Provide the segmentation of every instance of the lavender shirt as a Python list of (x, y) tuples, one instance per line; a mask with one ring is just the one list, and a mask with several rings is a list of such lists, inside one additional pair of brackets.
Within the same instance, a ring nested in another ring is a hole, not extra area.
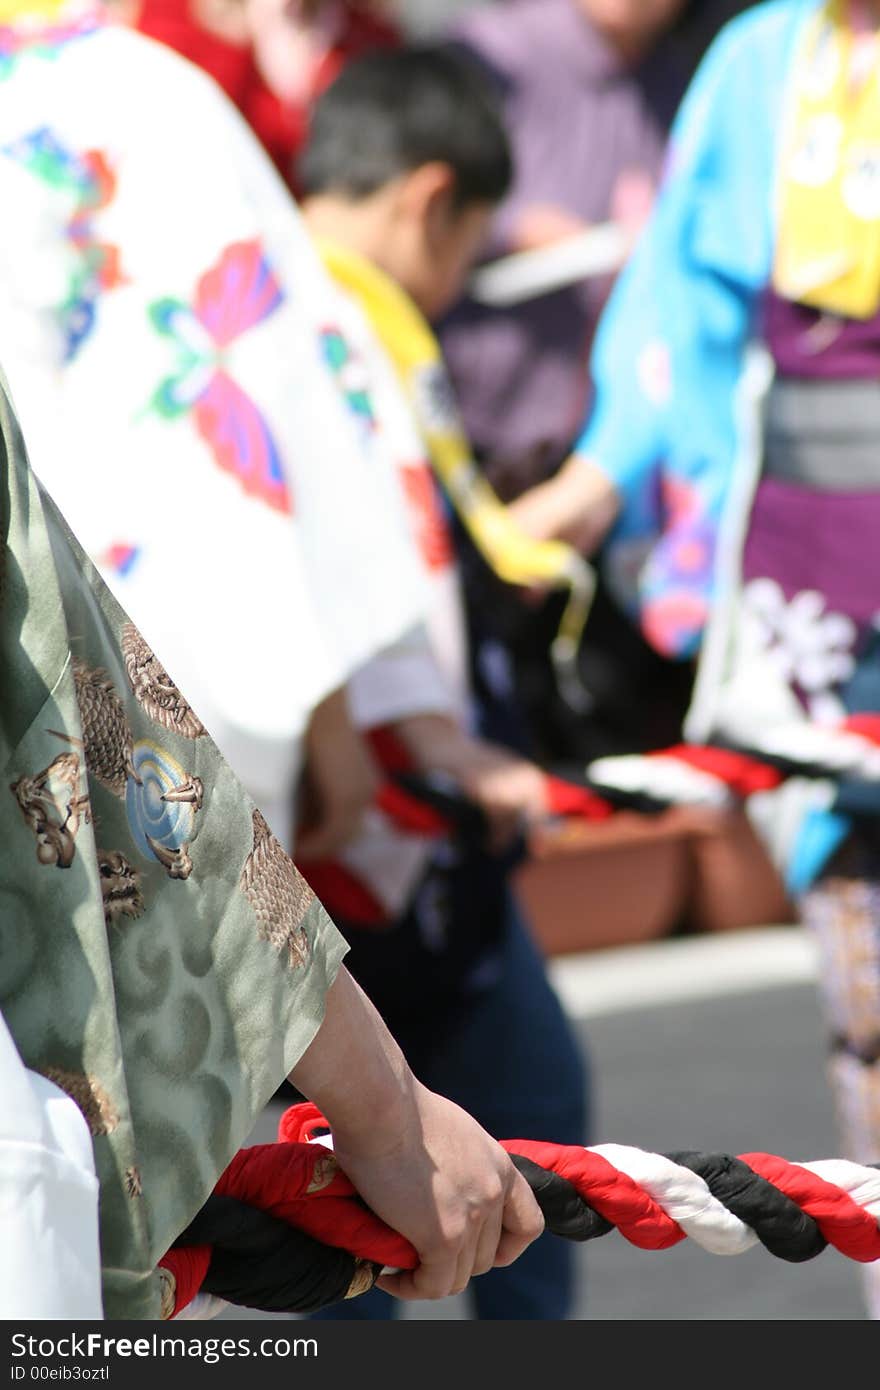
[[(534, 204), (554, 204), (593, 224), (609, 219), (616, 184), (623, 173), (638, 172), (657, 182), (668, 128), (684, 86), (682, 66), (663, 43), (638, 69), (628, 69), (571, 0), (509, 0), (505, 4), (472, 11), (457, 26), (452, 36), (473, 51), (499, 80), (515, 159), (515, 183), (494, 224), (489, 257), (508, 251), (510, 227), (524, 208)], [(472, 442), (484, 459), (486, 472), (507, 499), (555, 469), (580, 431), (591, 397), (586, 365), (595, 324), (610, 287), (609, 280), (594, 280), (511, 309), (493, 310), (466, 300), (442, 327), (441, 337)]]

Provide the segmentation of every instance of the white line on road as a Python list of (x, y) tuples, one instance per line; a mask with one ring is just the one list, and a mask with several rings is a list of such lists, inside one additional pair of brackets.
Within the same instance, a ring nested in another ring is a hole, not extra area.
[(786, 926), (744, 930), (722, 935), (708, 935), (552, 958), (549, 965), (551, 978), (570, 1017), (583, 1019), (634, 1009), (816, 981), (817, 960), (812, 938), (802, 927)]

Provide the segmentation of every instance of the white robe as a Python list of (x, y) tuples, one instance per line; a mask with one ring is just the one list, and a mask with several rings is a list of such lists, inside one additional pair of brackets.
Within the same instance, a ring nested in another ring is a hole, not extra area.
[(102, 1318), (98, 1217), (98, 1187), (88, 1126), (75, 1103), (53, 1083), (24, 1067), (3, 1018), (0, 1013), (0, 1231), (0, 1318), (7, 1320), (97, 1320)]
[[(405, 504), (382, 413), (395, 407), (384, 397), (367, 422), (351, 401), (352, 369), (370, 397), (368, 330), (362, 315), (333, 287), (306, 235), (295, 205), (256, 141), (214, 82), (177, 55), (128, 29), (106, 26), (45, 51), (20, 54), (0, 85), (0, 350), (35, 469), (104, 576), (204, 722), (284, 843), (289, 844), (301, 737), (312, 708), (360, 665), (419, 624), (427, 602), (422, 570), (402, 516)], [(343, 341), (351, 351), (348, 373), (332, 366), (328, 344)]]

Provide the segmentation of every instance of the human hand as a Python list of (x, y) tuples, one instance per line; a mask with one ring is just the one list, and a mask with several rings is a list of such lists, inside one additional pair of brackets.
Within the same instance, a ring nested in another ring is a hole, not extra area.
[(636, 168), (623, 170), (615, 182), (611, 202), (611, 219), (624, 230), (631, 250), (640, 235), (652, 212), (656, 191), (653, 179), (645, 170)]
[(510, 251), (517, 252), (540, 249), (569, 239), (586, 230), (589, 224), (556, 204), (533, 204), (523, 209), (517, 217), (511, 232)]
[(295, 859), (302, 862), (328, 858), (357, 835), (363, 813), (374, 800), (379, 784), (379, 775), (367, 746), (353, 726), (349, 717), (345, 691), (341, 689), (330, 695), (315, 709), (305, 738), (306, 760), (303, 784), (302, 830), (295, 845)]
[(490, 849), (501, 853), (521, 832), (525, 824), (539, 819), (547, 814), (545, 774), (539, 767), (508, 749), (470, 736), (449, 718), (438, 715), (421, 715), (398, 721), (395, 732), (420, 771), (441, 772), (452, 778), (463, 793), (483, 811), (490, 828)]
[(366, 1141), (362, 1135), (351, 1142), (334, 1128), (334, 1150), (338, 1161), (370, 1208), (416, 1247), (420, 1262), (415, 1270), (379, 1277), (376, 1285), (399, 1299), (440, 1298), (463, 1291), (472, 1276), (512, 1263), (543, 1230), (543, 1218), (533, 1194), (504, 1151), (464, 1110), (414, 1080), (409, 1115), (393, 1128), (374, 1132)]
[(573, 454), (552, 478), (530, 489), (510, 504), (509, 510), (515, 521), (532, 537), (539, 540), (557, 539), (567, 541), (583, 554), (590, 554), (595, 550), (615, 520), (620, 506), (620, 497), (613, 483), (600, 467), (588, 458)]
[(548, 814), (545, 773), (539, 767), (507, 749), (481, 740), (469, 740), (469, 757), (458, 776), (458, 781), (466, 795), (482, 809), (490, 828), (490, 849), (497, 853), (502, 852), (528, 825), (540, 820)]
[(295, 1086), (318, 1105), (332, 1128), (336, 1158), (370, 1208), (416, 1247), (420, 1265), (410, 1273), (386, 1276), (381, 1286), (399, 1298), (440, 1297), (460, 1291), (472, 1275), (512, 1262), (543, 1230), (543, 1218), (527, 1184), (516, 1171), (504, 1150), (463, 1110), (419, 1084), (373, 1005), (342, 965), (326, 997), (321, 1028), (289, 1077)]

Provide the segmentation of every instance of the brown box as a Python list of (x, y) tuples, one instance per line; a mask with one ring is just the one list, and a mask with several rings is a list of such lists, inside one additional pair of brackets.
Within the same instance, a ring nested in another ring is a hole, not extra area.
[(690, 890), (692, 873), (687, 832), (673, 816), (671, 824), (666, 816), (649, 817), (623, 812), (606, 822), (588, 823), (572, 819), (533, 831), (530, 843), (530, 859), (517, 871), (516, 888), (539, 943), (548, 956), (629, 944), (664, 936), (681, 920)]
[(516, 888), (536, 936), (545, 953), (552, 956), (632, 944), (660, 938), (680, 928), (697, 933), (735, 930), (797, 919), (779, 877), (743, 813), (721, 818), (681, 807), (653, 817), (623, 812), (602, 823), (566, 819), (532, 831), (529, 860), (517, 871)]

